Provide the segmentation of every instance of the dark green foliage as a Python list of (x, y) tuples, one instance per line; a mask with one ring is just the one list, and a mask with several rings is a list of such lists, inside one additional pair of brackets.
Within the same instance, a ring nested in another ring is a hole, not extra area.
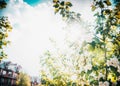
[(78, 13), (76, 13), (72, 11), (70, 11), (70, 7), (72, 7), (72, 3), (70, 2), (61, 1), (57, 0), (53, 0), (53, 5), (55, 12), (55, 14), (58, 13), (62, 16), (65, 21), (69, 21), (76, 20), (76, 18), (80, 19), (80, 14)]
[(45, 79), (41, 79), (41, 84), (44, 84), (42, 85), (46, 84), (46, 80)]
[(97, 86), (98, 86), (98, 80), (94, 80), (90, 82), (90, 85), (94, 85), (93, 84)]
[(98, 66), (94, 66), (93, 65), (92, 70), (95, 71), (99, 70)]
[(6, 8), (7, 4), (5, 0), (0, 0), (0, 9)]
[(77, 86), (77, 83), (72, 83), (72, 86)]
[(65, 4), (65, 2), (63, 1), (59, 4), (62, 6), (66, 5)]
[(54, 4), (53, 7), (58, 8), (59, 6), (59, 4)]

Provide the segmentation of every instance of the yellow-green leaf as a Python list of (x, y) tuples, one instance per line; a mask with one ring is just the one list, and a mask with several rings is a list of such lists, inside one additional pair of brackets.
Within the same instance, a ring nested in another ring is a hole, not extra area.
[(92, 5), (92, 9), (90, 10), (95, 11), (96, 7), (97, 6)]

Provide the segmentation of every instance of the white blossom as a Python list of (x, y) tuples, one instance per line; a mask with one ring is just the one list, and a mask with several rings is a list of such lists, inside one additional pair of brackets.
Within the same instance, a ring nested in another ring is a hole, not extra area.
[(85, 70), (87, 73), (87, 70), (91, 70), (92, 68), (92, 64), (89, 64), (85, 66)]
[(119, 72), (120, 74), (120, 66), (118, 66), (118, 68), (117, 72)]
[(105, 84), (103, 82), (99, 82), (99, 86), (103, 86)]
[(103, 82), (99, 82), (99, 86), (109, 86), (109, 82), (107, 81)]
[(99, 72), (98, 79), (103, 78), (104, 78), (104, 76), (101, 72), (100, 74)]
[(118, 81), (120, 81), (120, 76), (118, 76)]
[(104, 86), (109, 86), (109, 82), (107, 81), (105, 81), (104, 84)]
[(107, 66), (111, 66), (118, 67), (119, 66), (119, 62), (117, 58), (115, 57), (113, 58), (112, 58), (109, 60), (107, 60)]
[(107, 60), (107, 66), (110, 66), (111, 65), (111, 61), (109, 60)]

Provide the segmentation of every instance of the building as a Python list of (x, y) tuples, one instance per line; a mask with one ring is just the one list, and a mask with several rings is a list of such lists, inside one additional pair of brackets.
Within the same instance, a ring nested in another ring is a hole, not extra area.
[(40, 84), (40, 80), (39, 77), (31, 77), (31, 86), (38, 86)]
[(8, 62), (1, 61), (0, 64), (0, 86), (16, 86), (16, 81), (19, 74), (19, 72), (21, 68), (22, 67), (16, 64), (14, 64), (11, 62), (10, 61)]

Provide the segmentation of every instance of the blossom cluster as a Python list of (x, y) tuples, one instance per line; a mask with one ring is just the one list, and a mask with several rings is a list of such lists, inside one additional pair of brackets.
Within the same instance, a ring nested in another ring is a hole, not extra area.
[(119, 72), (120, 74), (120, 63), (116, 57), (114, 58), (109, 59), (111, 60), (107, 60), (107, 66), (112, 66), (116, 68), (117, 68), (117, 72)]
[(87, 71), (92, 69), (92, 64), (88, 64), (83, 68), (85, 68), (85, 72), (87, 72)]
[(107, 81), (103, 82), (99, 82), (99, 86), (109, 86), (109, 82)]

